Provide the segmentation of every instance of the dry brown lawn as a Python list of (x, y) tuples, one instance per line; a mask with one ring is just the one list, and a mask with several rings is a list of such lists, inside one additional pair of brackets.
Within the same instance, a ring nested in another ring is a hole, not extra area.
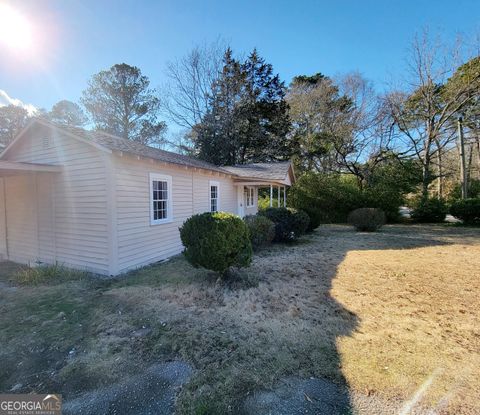
[[(453, 226), (387, 226), (379, 234), (356, 233), (347, 226), (323, 226), (294, 245), (276, 245), (255, 255), (252, 267), (238, 272), (241, 277), (257, 284), (241, 288), (220, 282), (211, 273), (191, 268), (181, 256), (167, 263), (145, 268), (113, 281), (72, 280), (34, 286), (16, 286), (0, 271), (0, 278), (8, 289), (0, 289), (0, 357), (3, 367), (0, 377), (0, 392), (7, 391), (16, 384), (21, 384), (19, 391), (61, 390), (67, 400), (82, 393), (142, 372), (153, 362), (175, 359), (185, 360), (195, 368), (195, 374), (178, 396), (178, 413), (210, 414), (241, 413), (243, 400), (254, 391), (275, 387), (279, 380), (289, 376), (300, 378), (323, 377), (348, 388), (353, 411), (364, 414), (403, 413), (480, 414), (480, 306), (480, 230)], [(132, 337), (132, 332), (142, 327), (152, 328), (151, 334), (143, 338)]]
[[(339, 338), (338, 345), (344, 376), (353, 389), (369, 391), (404, 400), (414, 396), (425, 382), (425, 392), (418, 396), (418, 403), (427, 407), (434, 407), (437, 412), (460, 413), (480, 413), (480, 248), (478, 236), (468, 232), (464, 234), (457, 228), (452, 229), (452, 233), (440, 227), (438, 234), (432, 229), (432, 240), (425, 239), (421, 247), (405, 248), (402, 243), (387, 243), (389, 249), (355, 250), (349, 251), (337, 270), (331, 293), (342, 305), (358, 317), (358, 327), (348, 336)], [(424, 236), (419, 228), (417, 236)], [(396, 236), (389, 233), (382, 237)]]

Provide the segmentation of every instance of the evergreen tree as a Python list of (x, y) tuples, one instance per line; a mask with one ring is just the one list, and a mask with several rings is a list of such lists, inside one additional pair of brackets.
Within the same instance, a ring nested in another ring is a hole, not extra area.
[(233, 58), (231, 49), (227, 49), (224, 58), (224, 66), (218, 80), (214, 82), (209, 111), (195, 128), (195, 149), (199, 157), (219, 165), (239, 164), (284, 159), (290, 156), (292, 149), (287, 135), (290, 125), (288, 114), (288, 106), (285, 100), (285, 86), (278, 76), (273, 74), (273, 67), (262, 59), (255, 49), (249, 56), (246, 61), (242, 63)]
[(94, 75), (90, 81), (88, 87), (83, 93), (81, 101), (95, 124), (95, 128), (128, 139), (139, 142), (146, 145), (163, 143), (166, 124), (158, 119), (160, 102), (154, 89), (151, 89), (148, 77), (144, 76), (139, 68), (124, 63), (113, 65), (110, 69), (102, 71)]
[(200, 158), (219, 165), (231, 164), (235, 164), (237, 159), (237, 152), (239, 136), (238, 132), (239, 122), (239, 108), (238, 104), (241, 100), (243, 95), (244, 81), (244, 75), (241, 69), (240, 63), (233, 58), (231, 49), (229, 47), (225, 53), (223, 70), (218, 80), (214, 82), (212, 89), (212, 95), (210, 99), (210, 108), (202, 119), (202, 122), (195, 127), (197, 135), (194, 140), (195, 144), (195, 148)]
[(81, 107), (77, 104), (73, 102), (66, 100), (61, 100), (54, 105), (51, 110), (47, 115), (47, 118), (57, 123), (72, 126), (81, 126), (85, 125), (88, 120), (86, 116)]
[(6, 106), (0, 106), (0, 151), (2, 147), (6, 147), (27, 124), (30, 118), (27, 110), (22, 107), (14, 105), (10, 105)]
[(296, 166), (298, 170), (325, 172), (338, 170), (337, 157), (335, 149), (335, 143), (342, 142), (348, 142), (351, 136), (347, 125), (349, 116), (353, 108), (353, 103), (349, 98), (341, 94), (337, 85), (329, 78), (320, 73), (310, 76), (302, 75), (294, 77), (288, 91), (287, 98), (290, 109), (290, 114), (292, 121), (292, 136), (297, 144), (297, 157)]

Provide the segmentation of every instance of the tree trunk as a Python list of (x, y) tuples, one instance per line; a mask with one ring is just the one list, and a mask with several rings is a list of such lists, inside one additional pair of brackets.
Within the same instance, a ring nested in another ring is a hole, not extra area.
[(428, 187), (430, 182), (431, 152), (431, 147), (433, 140), (430, 136), (430, 132), (432, 129), (429, 125), (428, 132), (428, 137), (426, 140), (424, 150), (424, 156), (422, 166), (422, 199), (428, 199)]
[(473, 159), (474, 147), (473, 143), (470, 145), (468, 145), (469, 151), (468, 155), (467, 168), (467, 173), (466, 171), (467, 177), (467, 183), (470, 183), (470, 180), (472, 175), (473, 163)]
[(422, 167), (422, 199), (428, 199), (428, 187), (430, 183), (430, 179), (431, 155), (432, 157), (431, 151), (432, 145), (435, 140), (433, 133), (434, 129), (430, 119), (428, 123), (425, 143), (424, 146), (424, 153)]
[(477, 155), (477, 177), (480, 181), (480, 135), (477, 131), (476, 135), (476, 139)]
[(437, 156), (438, 168), (437, 189), (438, 198), (442, 199), (443, 197), (443, 172), (442, 157), (441, 150), (442, 149), (438, 148)]

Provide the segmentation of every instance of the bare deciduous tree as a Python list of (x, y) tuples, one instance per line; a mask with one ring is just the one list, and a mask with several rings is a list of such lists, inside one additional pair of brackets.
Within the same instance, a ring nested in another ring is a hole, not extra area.
[(290, 106), (290, 113), (293, 123), (293, 133), (298, 143), (300, 161), (296, 163), (302, 168), (309, 171), (314, 170), (321, 172), (347, 172), (356, 176), (360, 188), (367, 184), (376, 166), (394, 153), (391, 130), (392, 120), (381, 106), (378, 96), (370, 82), (357, 72), (352, 72), (333, 80), (320, 74), (296, 77), (291, 84), (287, 98)]
[(222, 59), (227, 46), (221, 39), (210, 44), (197, 46), (185, 56), (167, 64), (166, 74), (168, 78), (168, 83), (163, 89), (163, 108), (169, 118), (180, 127), (190, 130), (201, 121), (208, 109), (213, 82), (218, 78), (223, 66)]
[(410, 74), (409, 85), (404, 91), (393, 91), (386, 96), (385, 103), (394, 121), (402, 147), (408, 153), (418, 158), (422, 165), (423, 175), (422, 194), (425, 198), (428, 194), (428, 187), (432, 180), (432, 168), (438, 163), (439, 177), (442, 177), (442, 152), (451, 146), (455, 138), (454, 122), (458, 114), (468, 103), (472, 98), (472, 93), (480, 87), (480, 74), (464, 82), (446, 83), (455, 74), (459, 59), (465, 60), (464, 52), (459, 43), (448, 49), (437, 39), (433, 41), (425, 31), (421, 36), (417, 36), (412, 43), (408, 64)]
[(334, 141), (337, 160), (339, 166), (356, 176), (360, 187), (367, 183), (376, 166), (397, 150), (393, 146), (391, 130), (391, 119), (381, 106), (379, 98), (370, 81), (366, 79), (358, 72), (352, 72), (341, 77), (337, 80), (340, 94), (350, 101), (351, 107), (343, 121), (344, 128), (343, 137)]

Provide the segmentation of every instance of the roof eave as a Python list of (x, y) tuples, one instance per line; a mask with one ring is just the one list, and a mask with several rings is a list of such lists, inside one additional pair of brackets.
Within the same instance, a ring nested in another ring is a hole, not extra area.
[(171, 165), (176, 167), (185, 169), (189, 170), (198, 171), (200, 170), (212, 173), (215, 173), (219, 175), (223, 175), (232, 178), (237, 177), (237, 176), (227, 171), (222, 171), (218, 169), (210, 169), (206, 167), (193, 166), (175, 162), (157, 159), (157, 158), (146, 156), (124, 151), (119, 151), (117, 150), (112, 152), (114, 153), (112, 154), (122, 157), (126, 154), (127, 155), (137, 159), (138, 160), (149, 160), (152, 162), (156, 162), (165, 165)]

